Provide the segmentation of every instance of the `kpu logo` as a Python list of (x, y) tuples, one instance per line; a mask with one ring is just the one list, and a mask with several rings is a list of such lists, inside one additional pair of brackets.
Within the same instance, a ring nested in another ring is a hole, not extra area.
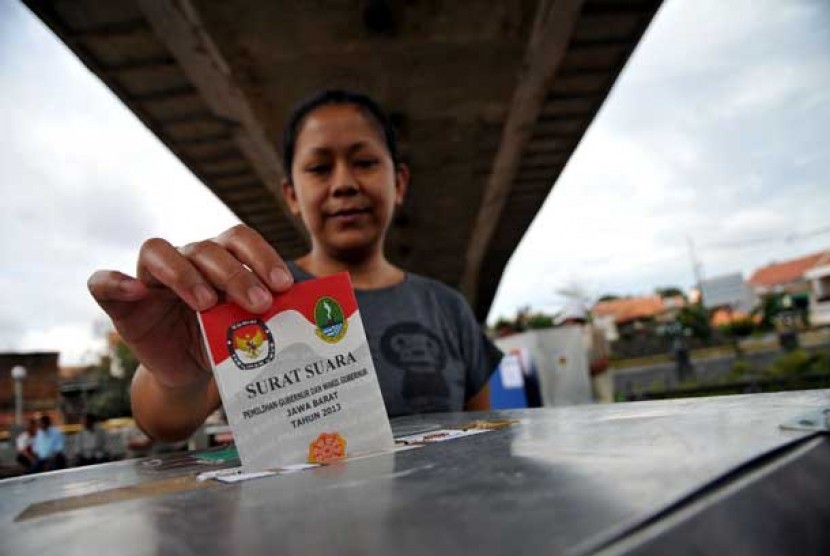
[(315, 323), (317, 328), (316, 333), (322, 340), (328, 343), (335, 343), (340, 341), (345, 335), (348, 327), (348, 323), (344, 316), (341, 305), (335, 299), (325, 296), (318, 299), (315, 305), (314, 312)]
[(228, 328), (226, 344), (231, 357), (238, 368), (245, 370), (258, 368), (273, 360), (275, 356), (275, 347), (272, 334), (264, 322), (258, 319), (247, 319), (236, 323)]

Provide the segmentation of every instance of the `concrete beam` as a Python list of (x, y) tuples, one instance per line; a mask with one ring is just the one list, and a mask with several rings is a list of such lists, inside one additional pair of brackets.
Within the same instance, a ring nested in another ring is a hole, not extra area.
[(308, 243), (307, 232), (300, 222), (290, 213), (282, 195), (281, 184), (284, 174), (274, 145), (268, 140), (264, 129), (242, 91), (234, 81), (229, 67), (203, 25), (195, 8), (190, 0), (137, 0), (137, 4), (156, 35), (178, 62), (192, 84), (217, 118), (234, 123), (230, 136), (234, 143), (250, 162), (282, 211), (285, 217)]
[(532, 136), (536, 122), (543, 107), (547, 93), (565, 55), (583, 5), (583, 0), (545, 0), (540, 3), (528, 45), (522, 69), (502, 133), (500, 145), (493, 164), (467, 250), (461, 289), (468, 301), (475, 307), (481, 265), (509, 195), (513, 181), (518, 171), (523, 151)]

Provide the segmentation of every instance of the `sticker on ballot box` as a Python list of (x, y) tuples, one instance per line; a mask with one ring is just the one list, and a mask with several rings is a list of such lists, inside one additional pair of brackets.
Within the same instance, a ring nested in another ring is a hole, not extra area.
[(341, 274), (294, 284), (288, 292), (276, 295), (269, 311), (260, 315), (251, 314), (233, 303), (219, 305), (198, 315), (224, 407), (243, 466), (251, 470), (303, 463), (326, 463), (357, 453), (387, 449), (395, 445), (361, 319), (348, 274)]

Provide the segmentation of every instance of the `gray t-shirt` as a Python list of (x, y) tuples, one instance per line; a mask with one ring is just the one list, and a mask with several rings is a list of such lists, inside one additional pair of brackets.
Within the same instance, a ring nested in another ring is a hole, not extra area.
[[(435, 280), (408, 273), (402, 283), (393, 286), (372, 290), (354, 290), (378, 376), (387, 412), (390, 417), (431, 412), (462, 411), (465, 403), (485, 386), (501, 358), (502, 354), (484, 334), (463, 297), (456, 291)], [(290, 261), (288, 265), (297, 283), (314, 277)]]

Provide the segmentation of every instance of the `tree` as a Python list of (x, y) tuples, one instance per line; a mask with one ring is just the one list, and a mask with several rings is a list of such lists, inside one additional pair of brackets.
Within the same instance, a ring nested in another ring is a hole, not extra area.
[(131, 381), (140, 363), (136, 358), (127, 345), (119, 337), (113, 339), (113, 344), (111, 348), (115, 356), (115, 366), (119, 367), (121, 377)]
[(552, 315), (541, 312), (533, 313), (530, 306), (523, 306), (517, 312), (516, 317), (512, 320), (502, 317), (497, 320), (493, 328), (498, 335), (503, 336), (528, 330), (550, 328), (555, 325), (556, 315)]
[(765, 331), (775, 330), (777, 317), (786, 310), (783, 303), (784, 294), (778, 293), (772, 293), (763, 296), (759, 305), (753, 311), (753, 315), (759, 316), (760, 320), (758, 324), (758, 328)]
[[(90, 399), (88, 405), (88, 411), (102, 419), (131, 416), (131, 407), (129, 393), (131, 381), (139, 363), (126, 344), (115, 333), (108, 335), (109, 353), (102, 355), (100, 361), (92, 370), (99, 382), (98, 390)], [(113, 371), (117, 369), (120, 371), (116, 377)]]
[(535, 313), (537, 314), (530, 315), (526, 321), (527, 329), (539, 329), (552, 328), (554, 325), (554, 317), (543, 313)]
[(680, 288), (673, 286), (669, 286), (665, 287), (659, 287), (655, 289), (655, 293), (662, 298), (666, 298), (675, 297), (679, 296), (685, 298), (685, 294)]
[(502, 337), (514, 334), (518, 332), (515, 328), (514, 322), (513, 321), (503, 317), (499, 317), (493, 327), (493, 331), (498, 337)]
[(740, 345), (741, 340), (750, 336), (755, 331), (756, 327), (755, 323), (751, 317), (744, 317), (743, 318), (735, 319), (728, 323), (720, 327), (720, 331), (725, 337), (729, 339), (732, 346), (735, 352), (736, 358), (741, 359), (744, 355)]
[(615, 300), (622, 299), (622, 296), (621, 296), (614, 294), (607, 293), (602, 295), (598, 298), (598, 302), (611, 301)]
[(756, 328), (755, 322), (749, 317), (744, 317), (735, 319), (728, 323), (721, 326), (720, 329), (723, 334), (730, 338), (743, 339), (752, 335)]
[(712, 335), (712, 331), (709, 314), (706, 308), (700, 303), (686, 305), (679, 310), (677, 314), (677, 321), (690, 330), (693, 336), (705, 341), (710, 339)]

